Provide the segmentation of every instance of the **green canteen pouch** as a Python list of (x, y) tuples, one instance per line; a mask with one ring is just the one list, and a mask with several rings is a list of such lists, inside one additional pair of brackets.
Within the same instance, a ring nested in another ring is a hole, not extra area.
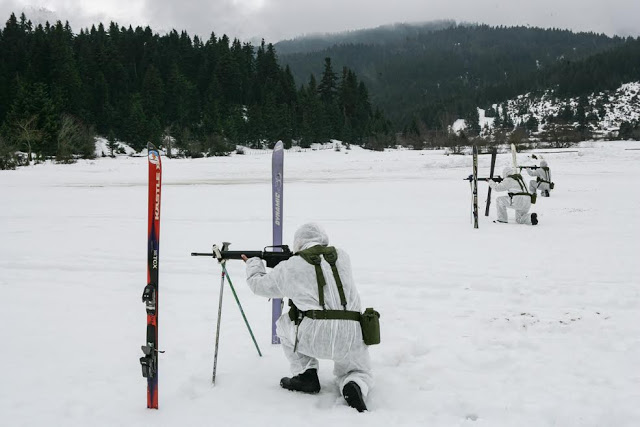
[(366, 308), (366, 309), (360, 318), (360, 322), (364, 343), (367, 345), (374, 345), (380, 343), (380, 326), (379, 322), (380, 314), (372, 308)]

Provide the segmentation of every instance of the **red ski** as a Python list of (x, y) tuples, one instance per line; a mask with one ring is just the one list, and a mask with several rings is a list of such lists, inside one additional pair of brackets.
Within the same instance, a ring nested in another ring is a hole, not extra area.
[(160, 216), (161, 188), (161, 179), (162, 175), (161, 160), (159, 152), (153, 145), (148, 145), (148, 184), (148, 227), (147, 284), (144, 289), (142, 300), (145, 304), (147, 316), (146, 345), (142, 346), (144, 356), (140, 358), (143, 377), (147, 378), (147, 408), (158, 409), (158, 308), (159, 294), (158, 289)]

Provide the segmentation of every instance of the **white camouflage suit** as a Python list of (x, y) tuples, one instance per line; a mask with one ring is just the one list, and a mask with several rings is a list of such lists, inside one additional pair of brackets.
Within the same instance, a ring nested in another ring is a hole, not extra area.
[[(350, 320), (316, 319), (303, 318), (297, 332), (298, 343), (295, 353), (294, 348), (296, 340), (296, 326), (285, 311), (276, 323), (276, 332), (281, 341), (284, 352), (290, 363), (291, 373), (296, 376), (312, 368), (318, 369), (318, 359), (329, 359), (334, 361), (334, 371), (340, 390), (350, 381), (356, 382), (365, 398), (373, 385), (368, 348), (364, 343), (359, 322)], [(256, 257), (246, 261), (247, 284), (255, 294), (269, 298), (291, 298), (300, 311), (324, 309), (319, 304), (318, 285), (314, 266), (308, 263), (301, 256), (293, 256), (289, 260), (279, 263), (268, 275), (261, 259)], [(337, 249), (338, 258), (336, 264), (339, 275), (342, 282), (347, 303), (347, 310), (362, 312), (360, 298), (353, 279), (349, 257), (343, 250)], [(293, 253), (318, 245), (328, 246), (329, 241), (328, 236), (319, 225), (311, 223), (298, 228), (294, 236)], [(324, 297), (326, 310), (342, 310), (338, 289), (330, 266), (323, 257), (321, 265), (325, 280)]]
[[(508, 219), (507, 208), (514, 209), (516, 222), (520, 224), (531, 224), (531, 219), (528, 213), (531, 206), (531, 200), (530, 196), (524, 195), (519, 195), (511, 197), (507, 195), (496, 198), (496, 207), (498, 216), (497, 221), (506, 223)], [(506, 191), (513, 193), (525, 192), (518, 181), (508, 176), (516, 173), (514, 169), (506, 167), (503, 172), (504, 179), (499, 183), (492, 181), (487, 182), (496, 191)]]
[[(542, 169), (542, 167), (547, 167), (547, 163), (546, 160), (540, 160), (540, 168), (534, 169), (527, 168), (527, 173), (531, 176), (538, 177), (547, 181), (551, 182), (551, 176), (550, 169), (548, 172)], [(550, 184), (541, 182), (537, 182), (537, 178), (536, 180), (530, 180), (529, 187), (530, 193), (534, 194), (538, 189), (542, 192), (546, 191), (550, 191)]]

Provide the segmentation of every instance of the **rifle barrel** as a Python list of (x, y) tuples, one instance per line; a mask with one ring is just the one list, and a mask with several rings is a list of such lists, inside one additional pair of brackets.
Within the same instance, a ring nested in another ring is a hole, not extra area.
[(248, 258), (257, 257), (263, 258), (263, 252), (261, 251), (221, 251), (222, 257), (224, 259), (242, 259), (240, 255), (244, 255)]
[[(497, 182), (503, 181), (501, 180), (503, 179), (499, 176), (495, 176), (491, 178), (477, 178), (478, 181), (486, 181), (493, 180)], [(471, 181), (473, 178), (473, 176), (471, 175), (467, 178), (463, 178), (463, 180)]]
[[(258, 257), (263, 258), (263, 251), (221, 251), (222, 259), (242, 259), (241, 256), (243, 254), (247, 256), (247, 258)], [(202, 253), (192, 252), (190, 256), (205, 256), (217, 258), (215, 253)]]

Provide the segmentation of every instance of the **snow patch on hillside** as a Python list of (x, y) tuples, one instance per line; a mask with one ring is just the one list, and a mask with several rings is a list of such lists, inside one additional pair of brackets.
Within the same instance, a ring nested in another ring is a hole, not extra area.
[[(486, 109), (477, 108), (479, 119), (479, 124), (481, 129), (492, 129), (495, 119), (494, 117), (486, 117)], [(450, 128), (451, 131), (459, 135), (461, 131), (465, 130), (468, 126), (465, 119), (457, 119)]]
[[(101, 137), (97, 137), (95, 143), (95, 153), (97, 157), (111, 156), (111, 151), (109, 147), (107, 138)], [(115, 155), (126, 155), (128, 156), (136, 154), (136, 151), (127, 144), (119, 141), (115, 141), (116, 147), (113, 153)]]
[[(570, 109), (572, 114), (569, 123), (577, 127), (580, 123), (578, 117), (580, 107), (584, 109), (587, 127), (595, 134), (604, 137), (611, 134), (616, 134), (622, 122), (631, 122), (640, 120), (640, 82), (632, 82), (621, 85), (617, 90), (595, 93), (590, 95), (584, 99), (581, 107), (579, 97), (560, 99), (552, 89), (539, 96), (529, 93), (521, 95), (500, 105), (494, 103), (493, 107), (501, 116), (505, 115), (502, 107), (506, 107), (508, 115), (516, 126), (523, 126), (532, 116), (538, 121), (539, 125), (538, 131), (543, 131), (551, 118), (556, 119), (562, 115), (564, 110)], [(492, 121), (488, 128), (492, 128)]]

